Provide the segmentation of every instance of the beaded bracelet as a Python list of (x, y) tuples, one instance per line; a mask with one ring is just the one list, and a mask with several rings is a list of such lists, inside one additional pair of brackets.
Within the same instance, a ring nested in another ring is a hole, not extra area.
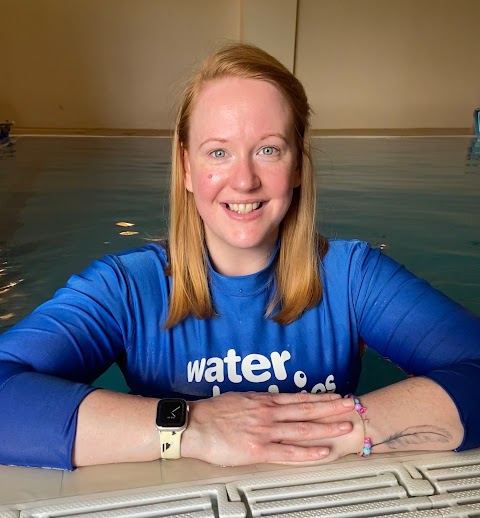
[(362, 456), (362, 457), (366, 457), (370, 456), (371, 452), (372, 444), (371, 439), (367, 435), (366, 427), (365, 423), (365, 419), (362, 415), (366, 413), (366, 408), (362, 405), (357, 397), (353, 394), (348, 394), (344, 397), (353, 399), (354, 403), (354, 408), (360, 416), (362, 423), (364, 434), (364, 442), (362, 451), (358, 454)]

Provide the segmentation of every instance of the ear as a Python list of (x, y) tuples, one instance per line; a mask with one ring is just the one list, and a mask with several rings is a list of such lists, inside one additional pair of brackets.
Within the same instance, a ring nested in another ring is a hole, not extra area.
[(301, 174), (299, 166), (297, 165), (292, 177), (293, 188), (296, 188), (300, 186), (301, 184)]
[(184, 173), (184, 183), (185, 187), (189, 192), (193, 192), (192, 182), (191, 175), (191, 171), (190, 160), (189, 156), (188, 151), (186, 148), (182, 147), (182, 158)]

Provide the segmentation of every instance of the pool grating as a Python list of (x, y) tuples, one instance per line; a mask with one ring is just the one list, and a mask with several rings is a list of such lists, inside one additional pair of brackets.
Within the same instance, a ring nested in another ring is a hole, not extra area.
[(451, 517), (461, 518), (480, 517), (480, 452), (459, 454), (448, 454), (431, 457), (425, 456), (403, 462), (385, 459), (381, 462), (370, 461), (323, 466), (319, 469), (297, 470), (276, 475), (258, 473), (247, 478), (221, 483), (207, 484), (195, 483), (188, 487), (156, 486), (154, 490), (144, 490), (134, 493), (120, 492), (110, 493), (106, 496), (98, 495), (79, 496), (21, 505), (18, 509), (0, 510), (0, 518), (51, 518), (72, 517), (99, 518), (122, 517), (229, 518), (278, 517), (287, 518), (340, 517), (393, 517), (406, 518)]

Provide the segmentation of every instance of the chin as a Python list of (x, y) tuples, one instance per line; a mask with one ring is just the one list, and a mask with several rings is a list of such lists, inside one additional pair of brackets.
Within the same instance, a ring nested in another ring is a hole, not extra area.
[(236, 248), (240, 250), (245, 250), (261, 248), (272, 242), (268, 239), (249, 239), (247, 240), (240, 240), (230, 243), (230, 247)]

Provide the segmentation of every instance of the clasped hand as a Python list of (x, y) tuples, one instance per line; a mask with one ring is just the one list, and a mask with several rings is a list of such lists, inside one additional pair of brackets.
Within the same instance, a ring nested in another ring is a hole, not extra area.
[[(182, 456), (195, 458), (219, 465), (242, 465), (256, 463), (279, 462), (308, 462), (324, 460), (330, 461), (360, 449), (362, 430), (351, 399), (345, 399), (337, 394), (282, 393), (278, 394), (249, 392), (241, 393), (230, 392), (211, 398), (190, 403), (190, 414), (189, 425), (182, 437)], [(348, 433), (350, 438), (344, 438)]]

